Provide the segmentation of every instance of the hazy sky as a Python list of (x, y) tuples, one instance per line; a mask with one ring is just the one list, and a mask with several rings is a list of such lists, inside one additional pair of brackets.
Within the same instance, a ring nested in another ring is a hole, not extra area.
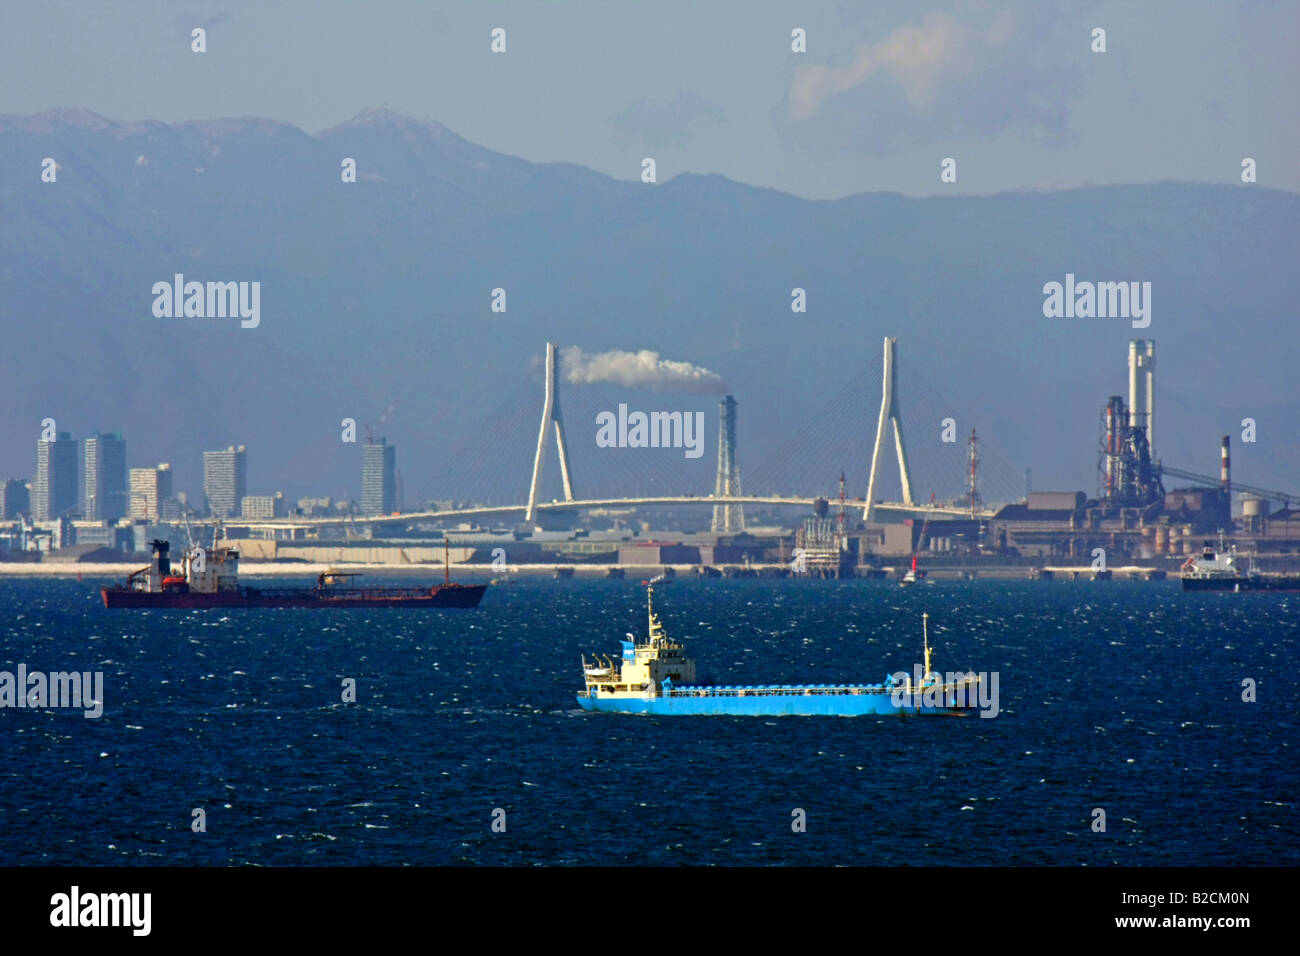
[[(1300, 4), (1296, 2), (945, 2), (794, 3), (766, 2), (429, 2), (425, 0), (27, 3), (0, 4), (0, 112), (21, 114), (82, 106), (116, 119), (173, 121), (233, 116), (267, 116), (316, 132), (378, 104), (437, 120), (472, 142), (534, 161), (567, 161), (625, 179), (638, 178), (642, 156), (655, 157), (660, 183), (683, 171), (720, 173), (733, 179), (819, 199), (878, 189), (914, 195), (1169, 180), (1238, 182), (1242, 157), (1255, 158), (1261, 185), (1300, 192), (1300, 125), (1295, 122)], [(943, 157), (957, 159), (956, 187), (938, 181)], [(190, 52), (190, 30), (206, 27), (208, 52)], [(791, 52), (791, 30), (806, 30), (807, 53)], [(494, 27), (506, 29), (506, 53), (489, 50)], [(1105, 28), (1107, 53), (1090, 51), (1095, 27)]]

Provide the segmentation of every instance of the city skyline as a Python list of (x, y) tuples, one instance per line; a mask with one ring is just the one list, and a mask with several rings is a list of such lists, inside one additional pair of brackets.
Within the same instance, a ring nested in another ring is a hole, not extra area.
[[(126, 439), (121, 431), (102, 432), (97, 430), (78, 440), (71, 431), (59, 431), (55, 440), (37, 439), (36, 465), (31, 477), (11, 476), (0, 478), (0, 518), (13, 518), (25, 513), (41, 523), (72, 515), (80, 521), (113, 523), (122, 519), (153, 521), (180, 521), (182, 509), (196, 516), (269, 518), (286, 516), (287, 502), (281, 490), (249, 494), (247, 479), (247, 446), (241, 444), (204, 452), (206, 477), (212, 481), (219, 508), (213, 512), (206, 487), (200, 499), (204, 507), (194, 510), (187, 490), (174, 488), (171, 462), (162, 462), (152, 466), (128, 465)], [(397, 498), (396, 446), (381, 437), (376, 441), (365, 441), (359, 471), (362, 498), (353, 501), (366, 516), (393, 512)], [(77, 469), (77, 445), (82, 446), (84, 468)], [(254, 510), (270, 507), (271, 513), (246, 514), (250, 502)], [(33, 499), (42, 502), (39, 514), (32, 505)], [(322, 497), (304, 493), (302, 501)]]

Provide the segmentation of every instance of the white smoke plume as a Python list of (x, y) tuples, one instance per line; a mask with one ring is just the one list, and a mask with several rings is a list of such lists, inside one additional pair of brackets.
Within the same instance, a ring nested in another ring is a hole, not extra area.
[(628, 387), (647, 388), (652, 390), (720, 394), (727, 391), (726, 381), (715, 372), (686, 362), (663, 359), (657, 352), (649, 350), (634, 352), (616, 350), (595, 354), (587, 353), (577, 345), (560, 350), (560, 368), (565, 381), (574, 384), (607, 382)]

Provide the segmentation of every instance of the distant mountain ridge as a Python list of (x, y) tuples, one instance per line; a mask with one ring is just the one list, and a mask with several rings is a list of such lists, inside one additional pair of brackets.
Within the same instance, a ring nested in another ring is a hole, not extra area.
[[(133, 466), (172, 460), (178, 487), (200, 494), (202, 450), (248, 444), (250, 493), (359, 495), (360, 454), (338, 440), (342, 417), (371, 421), (395, 398), (400, 410), (388, 427), (411, 498), (522, 382), (547, 340), (594, 350), (645, 348), (711, 368), (727, 378), (740, 402), (741, 467), (764, 460), (865, 365), (877, 362), (883, 335), (898, 335), (900, 355), (944, 394), (902, 396), (905, 412), (945, 405), (964, 433), (972, 424), (1040, 487), (1094, 488), (1097, 414), (1108, 394), (1126, 394), (1126, 342), (1136, 336), (1157, 340), (1157, 450), (1170, 464), (1213, 473), (1219, 434), (1239, 435), (1242, 416), (1257, 419), (1259, 442), (1233, 448), (1242, 481), (1296, 489), (1300, 484), (1293, 275), (1300, 253), (1300, 196), (1255, 186), (1169, 183), (920, 199), (879, 192), (815, 202), (709, 175), (686, 174), (656, 185), (616, 180), (576, 165), (533, 163), (473, 145), (440, 124), (374, 109), (315, 135), (269, 119), (124, 123), (72, 109), (0, 118), (0, 367), (8, 411), (0, 422), (0, 477), (32, 475), (40, 421), (49, 416), (80, 438), (96, 429), (122, 428)], [(1140, 332), (1124, 321), (1044, 319), (1042, 286), (1071, 274), (1094, 281), (1151, 281), (1153, 324)], [(197, 281), (260, 281), (262, 322), (241, 330), (238, 321), (153, 318), (150, 288), (179, 272)], [(637, 407), (704, 408), (714, 436), (715, 400), (693, 396), (630, 395)], [(939, 457), (939, 422), (916, 421), (908, 442)], [(571, 442), (593, 455), (595, 423), (566, 419)], [(842, 462), (853, 491), (864, 492), (868, 434), (859, 457)], [(696, 467), (701, 491), (711, 489), (711, 452)], [(40, 182), (42, 158), (58, 161), (57, 183)], [(339, 180), (344, 157), (357, 160), (358, 183)], [(490, 311), (491, 291), (507, 290), (507, 313)], [(808, 312), (789, 308), (794, 287), (806, 289)], [(433, 488), (438, 496), (472, 495), (475, 487)], [(830, 491), (835, 475), (805, 477)]]

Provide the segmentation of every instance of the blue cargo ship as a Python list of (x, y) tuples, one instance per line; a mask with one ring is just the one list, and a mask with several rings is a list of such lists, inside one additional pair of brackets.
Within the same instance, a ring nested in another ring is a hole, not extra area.
[(666, 715), (821, 715), (844, 716), (885, 715), (963, 715), (978, 707), (976, 675), (951, 675), (947, 681), (931, 671), (927, 613), (923, 618), (924, 670), (917, 670), (915, 681), (907, 674), (891, 676), (879, 684), (718, 686), (697, 683), (695, 659), (686, 656), (683, 644), (668, 637), (653, 608), (653, 584), (647, 584), (648, 636), (641, 643), (628, 633), (619, 660), (599, 656), (592, 662), (582, 659), (585, 689), (577, 696), (578, 705), (588, 711)]

